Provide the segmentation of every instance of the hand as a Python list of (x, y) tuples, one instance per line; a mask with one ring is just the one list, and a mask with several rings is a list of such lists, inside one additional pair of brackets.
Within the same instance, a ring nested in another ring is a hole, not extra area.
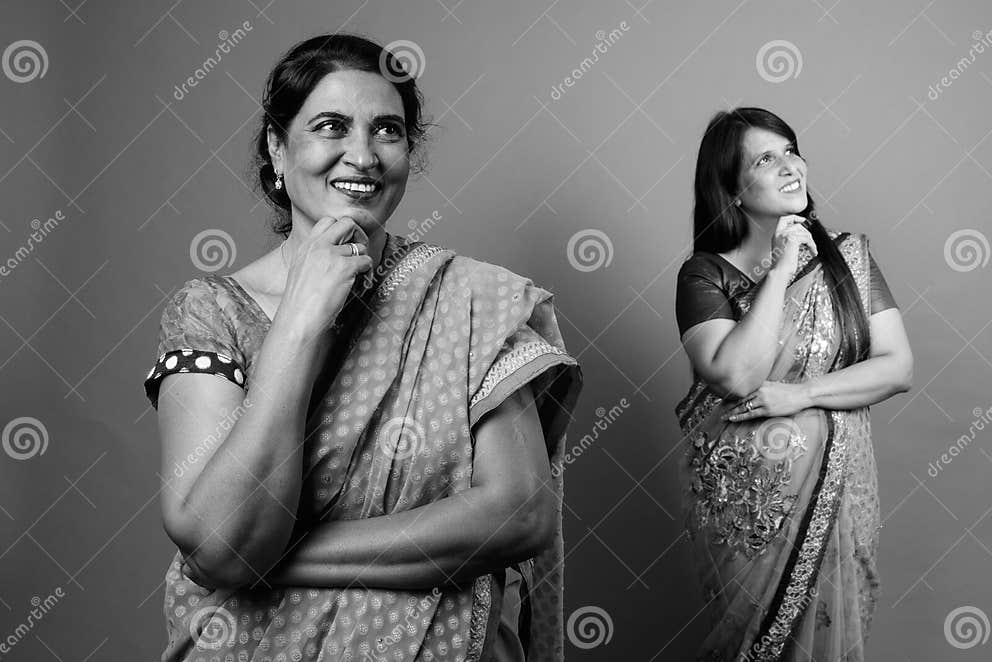
[[(723, 415), (722, 420), (736, 422), (758, 418), (790, 416), (810, 407), (812, 403), (804, 384), (800, 383), (793, 383), (766, 381), (760, 387), (745, 398), (737, 405)], [(747, 409), (746, 405), (749, 400), (752, 404), (751, 411)]]
[(771, 269), (781, 271), (791, 279), (798, 269), (798, 252), (801, 245), (807, 245), (813, 254), (817, 256), (817, 248), (815, 242), (805, 224), (807, 219), (797, 215), (787, 215), (780, 218), (772, 242), (772, 256), (775, 261)]
[[(368, 253), (369, 238), (352, 217), (323, 217), (317, 222), (291, 258), (285, 292), (277, 312), (292, 316), (294, 323), (300, 324), (309, 337), (319, 336), (335, 322), (349, 295), (359, 274), (369, 272), (374, 264)], [(360, 255), (353, 256), (349, 243), (357, 244)]]

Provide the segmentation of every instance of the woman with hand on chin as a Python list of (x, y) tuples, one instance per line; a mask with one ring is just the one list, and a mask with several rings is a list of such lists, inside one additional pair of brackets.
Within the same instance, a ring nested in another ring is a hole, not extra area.
[(711, 627), (696, 660), (861, 660), (877, 593), (876, 548), (880, 522), (876, 472), (871, 443), (869, 406), (910, 389), (913, 361), (901, 316), (862, 234), (829, 231), (818, 221), (808, 189), (807, 164), (799, 152), (795, 132), (777, 116), (760, 108), (741, 108), (717, 114), (707, 128), (699, 150), (695, 179), (694, 252), (679, 271), (676, 302), (679, 331), (692, 367), (694, 385), (675, 409), (687, 447), (681, 466), (686, 519)]
[(256, 145), (260, 186), (277, 211), (283, 244), (236, 273), (189, 279), (163, 310), (157, 361), (145, 380), (146, 393), (158, 412), (163, 454), (163, 514), (166, 531), (178, 549), (166, 576), (165, 611), (170, 639), (163, 661), (214, 659), (509, 660), (562, 658), (561, 480), (550, 466), (560, 461), (564, 428), (582, 381), (576, 361), (565, 352), (549, 293), (508, 270), (388, 233), (384, 226), (400, 202), (423, 130), (420, 92), (392, 53), (361, 37), (336, 34), (308, 39), (287, 52), (268, 77)]

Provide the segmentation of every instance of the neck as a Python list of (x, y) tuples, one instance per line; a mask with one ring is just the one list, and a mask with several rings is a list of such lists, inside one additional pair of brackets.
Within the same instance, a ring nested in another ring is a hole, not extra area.
[(747, 239), (736, 249), (740, 254), (749, 258), (750, 262), (757, 263), (770, 256), (774, 236), (780, 217), (771, 217), (753, 216), (749, 214), (745, 214), (748, 220), (749, 233)]

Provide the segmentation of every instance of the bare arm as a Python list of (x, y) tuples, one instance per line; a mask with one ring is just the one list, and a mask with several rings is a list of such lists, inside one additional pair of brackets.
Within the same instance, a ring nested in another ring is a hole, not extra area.
[(778, 331), (782, 320), (784, 299), (789, 277), (787, 272), (773, 268), (765, 275), (753, 304), (739, 322), (727, 319), (708, 320), (690, 327), (682, 336), (682, 342), (694, 369), (720, 396), (737, 398), (745, 396), (757, 389), (769, 375), (777, 352)]
[(525, 385), (483, 418), (476, 426), (472, 486), (463, 492), (408, 511), (360, 520), (322, 522), (305, 535), (264, 581), (276, 585), (339, 587), (355, 584), (383, 588), (424, 588), (458, 583), (535, 556), (552, 541), (555, 530), (556, 496), (552, 490), (548, 455), (530, 387)]
[(801, 384), (810, 406), (831, 409), (851, 409), (874, 404), (911, 388), (913, 369), (913, 357), (901, 316), (897, 308), (890, 308), (870, 316), (871, 351), (868, 359), (845, 368), (815, 378)]
[[(262, 346), (253, 377), (252, 396), (245, 398), (242, 388), (212, 375), (176, 374), (165, 377), (161, 387), (170, 386), (167, 396), (160, 399), (159, 420), (163, 467), (163, 518), (167, 533), (196, 572), (216, 586), (234, 586), (258, 576), (276, 560), (292, 534), (301, 486), (302, 464), (301, 451), (306, 409), (323, 348), (280, 324), (278, 315)], [(230, 411), (239, 413), (232, 427)]]

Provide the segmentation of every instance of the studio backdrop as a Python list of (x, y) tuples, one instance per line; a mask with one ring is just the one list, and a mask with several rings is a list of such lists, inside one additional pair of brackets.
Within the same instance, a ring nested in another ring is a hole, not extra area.
[(162, 305), (190, 277), (231, 273), (278, 244), (268, 207), (251, 185), (250, 154), (264, 78), (280, 54), (304, 37), (339, 30), (361, 33), (402, 53), (416, 70), (432, 123), (425, 173), (413, 179), (387, 229), (522, 273), (552, 293), (566, 344), (586, 379), (566, 443), (564, 519), (566, 656), (575, 660), (687, 660), (707, 632), (680, 509), (676, 466), (685, 447), (673, 410), (691, 382), (674, 315), (675, 276), (691, 250), (692, 178), (700, 137), (712, 113), (744, 104), (769, 108), (796, 128), (822, 222), (831, 229), (865, 234), (901, 310), (915, 356), (914, 389), (871, 408), (883, 523), (879, 556), (882, 590), (867, 651), (872, 660), (987, 660), (992, 653), (992, 284), (992, 9), (986, 0), (810, 2), (719, 0), (704, 2), (555, 0), (486, 2), (458, 0), (299, 2), (260, 0), (140, 3), (67, 0), (5, 3), (0, 31), (0, 193), (0, 429), (0, 658), (15, 661), (157, 660), (165, 646), (164, 574), (175, 550), (162, 528), (157, 418), (141, 386), (155, 359)]

